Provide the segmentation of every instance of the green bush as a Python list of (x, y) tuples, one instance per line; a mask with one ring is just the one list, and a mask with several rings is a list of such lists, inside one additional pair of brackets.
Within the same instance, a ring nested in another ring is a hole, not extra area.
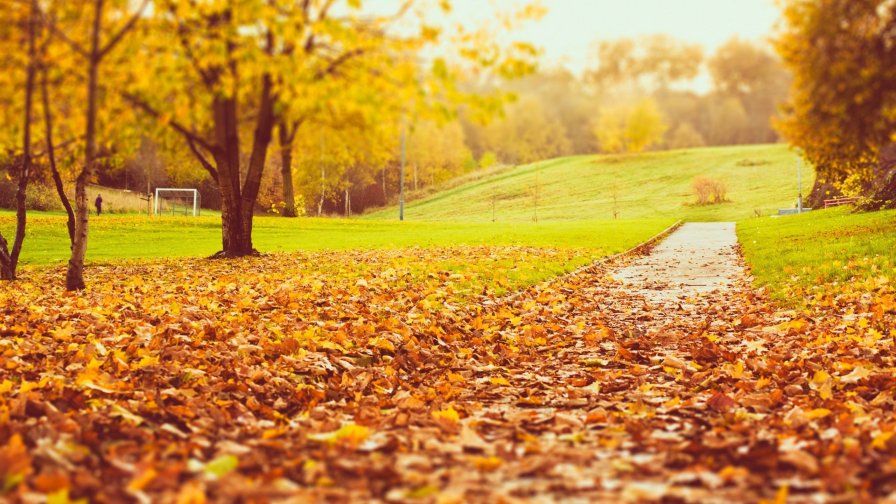
[(498, 160), (496, 154), (490, 151), (484, 153), (481, 157), (479, 161), (479, 168), (488, 168), (497, 164)]
[(31, 183), (26, 190), (26, 207), (28, 210), (47, 211), (62, 211), (64, 208), (54, 187), (49, 186), (42, 184), (37, 184)]
[[(62, 210), (62, 206), (55, 189), (51, 186), (40, 183), (31, 182), (26, 189), (26, 209), (30, 210), (49, 211)], [(16, 204), (17, 182), (5, 171), (0, 171), (0, 208), (11, 209), (16, 209)]]

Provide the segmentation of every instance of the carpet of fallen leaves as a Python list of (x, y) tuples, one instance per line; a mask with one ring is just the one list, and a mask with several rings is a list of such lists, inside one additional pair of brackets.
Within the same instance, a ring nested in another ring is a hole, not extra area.
[(455, 256), (477, 264), (513, 256), (530, 262), (551, 251), (481, 247), (437, 250), (391, 251), (276, 255), (225, 262), (200, 260), (97, 267), (90, 271), (95, 285), (84, 294), (62, 294), (59, 269), (38, 271), (0, 293), (0, 499), (58, 502), (86, 498), (93, 502), (264, 502), (277, 500), (471, 502), (566, 501), (842, 501), (896, 499), (896, 421), (894, 417), (896, 310), (892, 278), (879, 277), (834, 286), (815, 296), (807, 312), (779, 311), (746, 282), (724, 293), (655, 305), (609, 278), (610, 265), (598, 265), (513, 296), (497, 297), (488, 289), (472, 293), (463, 273), (435, 271), (422, 275), (420, 266)]

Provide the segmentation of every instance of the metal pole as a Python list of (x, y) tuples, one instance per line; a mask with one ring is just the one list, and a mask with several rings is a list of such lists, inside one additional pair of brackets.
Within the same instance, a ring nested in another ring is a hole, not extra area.
[(403, 120), (401, 128), (401, 139), (400, 141), (401, 145), (400, 168), (400, 186), (399, 209), (399, 220), (404, 221), (404, 189), (405, 171), (406, 149), (406, 122)]
[(798, 213), (802, 213), (802, 205), (801, 182), (801, 174), (802, 156), (801, 153), (797, 160), (798, 188)]
[(322, 215), (322, 208), (324, 203), (325, 195), (325, 174), (324, 153), (325, 149), (324, 142), (324, 138), (323, 131), (321, 131), (320, 138), (320, 157), (319, 161), (321, 170), (321, 185), (320, 198), (318, 208), (318, 216)]

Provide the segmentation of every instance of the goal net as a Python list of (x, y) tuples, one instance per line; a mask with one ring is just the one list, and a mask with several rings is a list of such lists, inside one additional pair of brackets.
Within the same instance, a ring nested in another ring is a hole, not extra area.
[(173, 188), (157, 188), (155, 191), (154, 206), (154, 215), (177, 215), (198, 216), (200, 213), (201, 201), (201, 197), (197, 189)]

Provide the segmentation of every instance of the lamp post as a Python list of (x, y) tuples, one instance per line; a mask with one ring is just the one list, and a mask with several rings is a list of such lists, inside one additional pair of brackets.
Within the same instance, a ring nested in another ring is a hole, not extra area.
[(802, 158), (803, 150), (797, 147), (796, 151), (798, 156), (797, 161), (797, 168), (798, 190), (798, 213), (801, 214), (803, 209), (802, 204), (802, 191), (801, 178)]
[(400, 164), (400, 184), (399, 207), (399, 220), (403, 222), (404, 216), (404, 188), (405, 172), (406, 150), (406, 122), (402, 120), (400, 141), (401, 145)]

